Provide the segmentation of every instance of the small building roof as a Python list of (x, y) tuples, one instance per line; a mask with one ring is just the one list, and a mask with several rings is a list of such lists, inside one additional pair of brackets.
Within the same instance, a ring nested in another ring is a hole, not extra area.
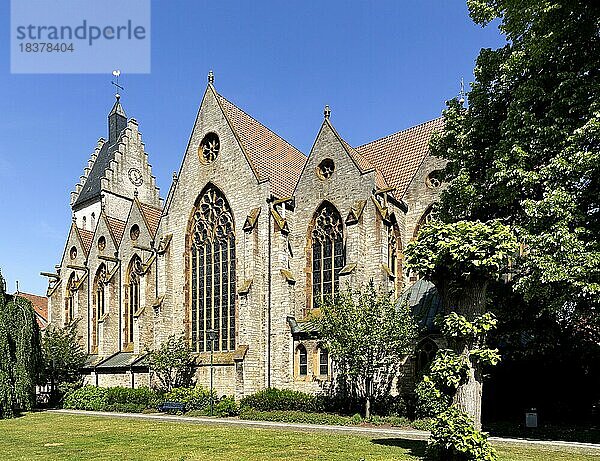
[(43, 330), (47, 327), (48, 323), (48, 298), (44, 296), (21, 292), (19, 292), (14, 295), (24, 298), (28, 300), (32, 303), (36, 316), (36, 320), (41, 330)]
[(414, 317), (421, 326), (430, 332), (438, 330), (435, 324), (436, 316), (442, 313), (442, 308), (441, 299), (435, 286), (427, 280), (421, 279), (416, 282), (401, 294), (397, 302), (399, 305), (408, 301)]

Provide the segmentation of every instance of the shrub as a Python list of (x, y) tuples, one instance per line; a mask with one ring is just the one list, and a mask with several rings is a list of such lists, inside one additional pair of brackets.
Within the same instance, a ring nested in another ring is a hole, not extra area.
[(237, 416), (239, 413), (239, 406), (235, 401), (233, 397), (223, 396), (217, 403), (214, 407), (214, 416), (225, 417)]
[[(186, 404), (186, 411), (192, 411), (197, 410), (202, 411), (210, 407), (210, 391), (199, 385), (194, 387), (186, 387), (174, 388), (164, 395), (164, 401), (181, 402)], [(214, 403), (218, 400), (215, 398), (213, 393)]]
[(106, 395), (107, 397), (107, 389), (88, 385), (68, 393), (64, 398), (63, 407), (69, 409), (73, 409), (97, 411), (101, 411), (105, 409), (107, 402)]
[[(135, 405), (143, 409), (157, 406), (160, 402), (160, 396), (154, 391), (146, 387), (135, 388), (117, 387), (107, 388), (107, 406), (114, 405)], [(118, 411), (116, 410), (107, 410), (110, 411)]]
[(417, 419), (411, 422), (410, 425), (413, 428), (418, 430), (429, 431), (432, 429), (433, 421), (433, 419), (429, 418), (420, 418), (422, 419)]
[(271, 421), (295, 423), (348, 426), (354, 424), (353, 418), (327, 413), (308, 413), (300, 411), (258, 411), (248, 407), (241, 407), (240, 419), (266, 421)]
[(268, 388), (246, 397), (240, 401), (240, 408), (247, 407), (259, 411), (284, 411), (321, 412), (325, 410), (325, 397), (308, 394), (302, 392), (284, 389)]
[(63, 405), (64, 408), (85, 410), (102, 411), (129, 412), (140, 412), (147, 408), (155, 407), (161, 400), (160, 395), (146, 387), (134, 388), (117, 387), (105, 388), (88, 385), (77, 389), (73, 390), (66, 394)]
[(442, 412), (451, 405), (451, 397), (437, 389), (435, 385), (428, 376), (424, 376), (422, 381), (417, 386), (415, 390), (416, 398), (417, 399), (415, 413), (418, 418), (428, 417), (432, 417)]
[(440, 461), (497, 461), (497, 455), (489, 443), (486, 433), (476, 430), (470, 417), (455, 406), (452, 406), (445, 411), (441, 413), (433, 420), (430, 439), (428, 443), (426, 457), (431, 460)]

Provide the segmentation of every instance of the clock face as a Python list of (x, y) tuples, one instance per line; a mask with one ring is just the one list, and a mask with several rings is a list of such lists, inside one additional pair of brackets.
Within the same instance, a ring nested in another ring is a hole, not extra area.
[(136, 168), (131, 168), (128, 173), (129, 178), (132, 184), (136, 186), (140, 186), (143, 182), (142, 175), (140, 171)]

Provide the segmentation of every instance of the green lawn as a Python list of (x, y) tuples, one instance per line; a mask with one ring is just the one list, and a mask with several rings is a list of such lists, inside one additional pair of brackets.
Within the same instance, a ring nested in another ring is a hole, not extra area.
[[(205, 426), (193, 424), (119, 419), (39, 412), (27, 414), (14, 420), (0, 420), (0, 459), (5, 460), (139, 460), (224, 460), (228, 461), (245, 460), (290, 459), (295, 461), (310, 460), (407, 460), (421, 460), (426, 442), (386, 438), (374, 439), (368, 436), (362, 436), (279, 430)], [(588, 451), (580, 449), (546, 449), (498, 445), (501, 460), (528, 461), (574, 461), (600, 459), (600, 451)]]

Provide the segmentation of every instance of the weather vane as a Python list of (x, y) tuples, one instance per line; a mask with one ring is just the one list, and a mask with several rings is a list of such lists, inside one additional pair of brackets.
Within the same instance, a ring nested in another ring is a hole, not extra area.
[(119, 89), (124, 91), (123, 87), (119, 85), (119, 77), (121, 73), (121, 71), (117, 69), (112, 72), (112, 75), (115, 77), (115, 81), (111, 81), (111, 82), (115, 87), (115, 96), (118, 100), (120, 98)]

